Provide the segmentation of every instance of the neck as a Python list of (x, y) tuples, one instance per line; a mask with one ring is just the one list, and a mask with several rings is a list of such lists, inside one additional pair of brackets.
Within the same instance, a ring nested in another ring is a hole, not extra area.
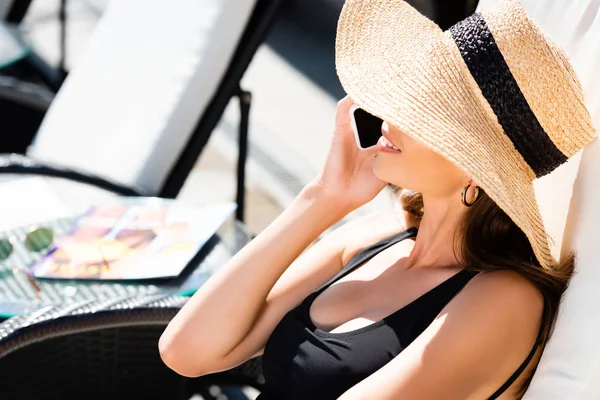
[(455, 268), (459, 266), (459, 262), (455, 254), (459, 244), (458, 240), (455, 236), (465, 208), (454, 196), (447, 198), (428, 198), (423, 196), (424, 212), (422, 220), (420, 224), (414, 247), (410, 255), (407, 259), (407, 268), (411, 269), (418, 268), (429, 268), (444, 267)]

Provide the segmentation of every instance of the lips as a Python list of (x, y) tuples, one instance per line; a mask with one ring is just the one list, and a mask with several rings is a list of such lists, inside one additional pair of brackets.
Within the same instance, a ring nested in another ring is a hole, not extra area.
[(402, 153), (400, 149), (389, 142), (389, 140), (383, 136), (382, 135), (377, 143), (377, 151), (380, 152), (384, 152), (397, 153), (395, 154)]
[(381, 138), (382, 144), (383, 144), (392, 149), (397, 150), (395, 151), (400, 151), (400, 149), (396, 146), (391, 143), (385, 136), (382, 136), (382, 140)]
[(401, 151), (401, 149), (393, 143), (386, 130), (382, 129), (382, 135), (385, 140), (386, 143), (385, 144), (398, 151)]
[(382, 129), (382, 135), (377, 143), (377, 150), (378, 152), (382, 152), (397, 153), (395, 154), (401, 153), (401, 149), (397, 146), (393, 144), (388, 135), (388, 133), (386, 129)]

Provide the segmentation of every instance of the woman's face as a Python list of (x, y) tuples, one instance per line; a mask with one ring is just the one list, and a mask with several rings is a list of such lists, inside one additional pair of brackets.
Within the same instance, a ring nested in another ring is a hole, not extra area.
[[(396, 147), (400, 149), (399, 151), (387, 148), (378, 152), (373, 165), (373, 171), (378, 178), (397, 186), (419, 192), (427, 196), (442, 197), (449, 197), (454, 195), (468, 183), (470, 178), (467, 174), (445, 158), (418, 141), (403, 133), (398, 129), (384, 121), (382, 128), (383, 136)], [(377, 147), (380, 149), (381, 140)]]

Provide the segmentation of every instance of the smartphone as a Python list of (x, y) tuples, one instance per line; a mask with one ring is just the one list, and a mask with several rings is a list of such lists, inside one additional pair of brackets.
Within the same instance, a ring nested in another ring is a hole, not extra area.
[(368, 113), (354, 104), (350, 109), (350, 116), (352, 128), (353, 129), (357, 145), (361, 149), (367, 149), (377, 144), (378, 140), (382, 135), (381, 130), (382, 128), (383, 120)]

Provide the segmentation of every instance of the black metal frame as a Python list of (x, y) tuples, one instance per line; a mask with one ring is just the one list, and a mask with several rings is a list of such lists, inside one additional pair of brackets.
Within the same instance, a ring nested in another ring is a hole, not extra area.
[(14, 154), (0, 155), (0, 173), (15, 174), (23, 174), (63, 178), (76, 182), (88, 184), (123, 196), (138, 196), (151, 195), (142, 189), (128, 186), (89, 173), (79, 172), (75, 170), (47, 163), (40, 163), (30, 157)]
[[(37, 53), (33, 51), (24, 59), (21, 67), (30, 72), (54, 92), (57, 92), (64, 81), (67, 75), (65, 63), (67, 50), (66, 45), (67, 13), (67, 0), (60, 0), (58, 9), (59, 31), (59, 58), (57, 67), (52, 67), (41, 57)], [(5, 22), (17, 25), (20, 24), (26, 15), (33, 0), (15, 0), (9, 9), (4, 19)]]
[(264, 42), (282, 0), (258, 0), (254, 10), (230, 63), (229, 67), (214, 96), (201, 119), (198, 123), (179, 160), (174, 166), (160, 191), (159, 196), (167, 198), (176, 198), (190, 172), (232, 97), (238, 97), (240, 103), (241, 119), (239, 127), (239, 153), (237, 173), (238, 191), (236, 197), (238, 204), (236, 215), (238, 219), (243, 220), (244, 208), (245, 166), (248, 136), (248, 124), (251, 105), (251, 97), (250, 93), (240, 88), (240, 82), (245, 72), (260, 44)]
[(56, 94), (44, 86), (34, 83), (25, 81), (9, 76), (0, 76), (0, 99), (9, 101), (43, 113), (47, 111)]
[(248, 149), (248, 140), (249, 116), (252, 97), (250, 92), (244, 91), (240, 88), (238, 91), (237, 95), (239, 99), (240, 107), (239, 143), (238, 152), (236, 199), (237, 206), (236, 213), (236, 218), (241, 221), (244, 221), (245, 201), (245, 174)]
[[(96, 186), (120, 194), (126, 194), (131, 196), (154, 195), (164, 198), (175, 198), (178, 194), (220, 119), (229, 101), (234, 97), (238, 98), (240, 106), (239, 145), (237, 169), (236, 218), (243, 222), (245, 205), (245, 175), (248, 145), (248, 129), (252, 96), (250, 92), (243, 90), (240, 86), (240, 82), (260, 44), (264, 42), (282, 0), (257, 0), (254, 10), (234, 53), (228, 69), (209, 104), (200, 118), (181, 154), (158, 193), (149, 194), (138, 188), (133, 188), (79, 171), (39, 162), (28, 157), (9, 155), (0, 156), (0, 173), (12, 173), (40, 175), (64, 178)], [(43, 107), (51, 101), (51, 94), (40, 89), (39, 93), (30, 88), (31, 98), (23, 95), (23, 88), (13, 82), (3, 84), (0, 79), (0, 98), (8, 99), (34, 107)]]
[(9, 9), (4, 19), (4, 21), (15, 24), (20, 24), (27, 12), (31, 4), (32, 0), (14, 0)]

